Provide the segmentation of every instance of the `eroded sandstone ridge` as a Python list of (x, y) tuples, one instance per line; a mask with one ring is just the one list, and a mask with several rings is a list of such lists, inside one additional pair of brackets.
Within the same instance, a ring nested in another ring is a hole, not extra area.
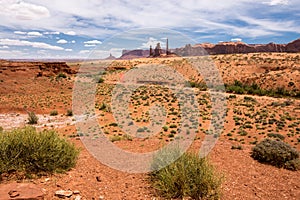
[[(291, 42), (287, 44), (278, 44), (274, 43), (262, 44), (249, 44), (242, 42), (221, 42), (216, 44), (206, 43), (192, 45), (188, 44), (183, 47), (178, 48), (174, 49), (168, 49), (169, 54), (173, 54), (179, 56), (198, 56), (210, 54), (210, 55), (227, 54), (233, 54), (256, 53), (260, 53), (271, 52), (280, 53), (284, 52), (289, 53), (296, 53), (300, 52), (300, 39)], [(157, 55), (155, 56), (155, 49), (150, 48), (150, 50), (141, 50), (143, 49), (135, 50), (123, 50), (123, 53), (120, 59), (144, 58), (149, 56), (152, 57), (160, 57)], [(163, 48), (161, 54), (167, 53)]]
[(48, 77), (58, 75), (56, 74), (62, 73), (71, 74), (75, 74), (76, 72), (75, 70), (69, 67), (66, 63), (67, 62), (22, 62), (14, 61), (0, 60), (0, 73), (4, 73), (8, 71), (12, 72), (25, 71), (37, 73), (36, 74), (37, 77), (44, 76)]

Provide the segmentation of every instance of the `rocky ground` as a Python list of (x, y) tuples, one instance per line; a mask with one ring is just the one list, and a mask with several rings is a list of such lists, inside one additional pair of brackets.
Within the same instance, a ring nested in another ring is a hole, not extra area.
[[(25, 199), (30, 196), (34, 199), (121, 199), (161, 199), (154, 190), (149, 183), (147, 174), (133, 174), (119, 171), (111, 168), (99, 162), (85, 147), (76, 131), (74, 117), (66, 116), (67, 111), (72, 109), (72, 92), (75, 76), (66, 72), (66, 78), (57, 75), (37, 77), (37, 70), (29, 71), (12, 71), (6, 68), (0, 75), (0, 88), (1, 92), (0, 101), (0, 126), (6, 130), (26, 125), (27, 111), (34, 111), (39, 118), (38, 129), (48, 128), (57, 130), (62, 136), (66, 137), (78, 147), (81, 151), (78, 162), (75, 168), (64, 174), (54, 174), (31, 180), (16, 180), (17, 176), (8, 177), (2, 174), (0, 185), (0, 199)], [(277, 98), (227, 94), (227, 111), (224, 130), (215, 147), (209, 155), (209, 159), (224, 176), (224, 182), (222, 186), (223, 199), (300, 199), (300, 193), (299, 172), (294, 172), (259, 163), (250, 157), (251, 148), (258, 142), (267, 137), (269, 133), (278, 133), (285, 137), (284, 141), (300, 150), (299, 134), (300, 128), (299, 99), (289, 98)], [(168, 113), (167, 123), (168, 129), (162, 130), (152, 137), (141, 139), (124, 137), (124, 133), (119, 127), (109, 125), (116, 122), (111, 112), (109, 99), (114, 83), (119, 80), (124, 71), (114, 70), (107, 72), (104, 78), (106, 82), (97, 84), (96, 102), (98, 121), (108, 139), (116, 146), (130, 152), (148, 152), (157, 149), (175, 139), (177, 135), (176, 127), (171, 128), (172, 124), (177, 124), (180, 117), (176, 106), (177, 99), (167, 90), (161, 90), (153, 88), (147, 92), (141, 89), (135, 92), (129, 106), (129, 110), (135, 123), (142, 126), (148, 123), (149, 117), (148, 110), (152, 103), (161, 102), (166, 106)], [(223, 79), (227, 82), (237, 79), (243, 81), (253, 79), (267, 88), (275, 84), (282, 85), (288, 88), (288, 81), (294, 83), (293, 88), (300, 88), (298, 75), (299, 71), (299, 62), (296, 58), (296, 54), (281, 55), (272, 53), (270, 63), (263, 64), (270, 54), (252, 55), (223, 55), (213, 58), (223, 75)], [(201, 125), (194, 141), (189, 150), (198, 151), (207, 132), (210, 121), (210, 100), (208, 92), (199, 92), (197, 95), (201, 117), (198, 121)], [(166, 59), (163, 64), (173, 64), (178, 71), (185, 72), (187, 77), (193, 77), (192, 71), (186, 70), (186, 64)], [(126, 68), (134, 67), (145, 61), (143, 59), (135, 61), (121, 61)], [(58, 111), (58, 116), (50, 116), (51, 111)], [(79, 66), (73, 62), (70, 66), (75, 69)], [(231, 148), (234, 146), (242, 146), (241, 150)], [(163, 99), (174, 100), (173, 105)], [(102, 106), (103, 101), (106, 105), (105, 110)], [(254, 60), (258, 60), (258, 64), (254, 64)], [(157, 58), (154, 62), (161, 62)]]

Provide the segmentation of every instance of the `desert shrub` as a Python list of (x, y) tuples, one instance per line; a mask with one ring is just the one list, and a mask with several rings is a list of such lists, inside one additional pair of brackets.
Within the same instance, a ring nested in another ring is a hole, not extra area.
[(261, 161), (259, 162), (270, 164), (279, 168), (283, 167), (288, 169), (295, 170), (300, 169), (298, 168), (293, 168), (293, 167), (295, 163), (299, 163), (299, 154), (296, 149), (292, 148), (289, 144), (285, 143), (282, 141), (272, 140), (267, 138), (261, 142), (256, 145), (252, 150), (251, 156), (256, 160)]
[(73, 111), (68, 109), (66, 115), (67, 116), (73, 116)]
[(66, 74), (62, 73), (59, 73), (57, 76), (57, 78), (67, 78)]
[(163, 129), (165, 132), (168, 131), (168, 126), (163, 126)]
[(57, 116), (58, 115), (58, 111), (56, 110), (54, 110), (50, 112), (50, 116)]
[(39, 123), (38, 122), (38, 118), (34, 112), (29, 112), (28, 115), (28, 124), (32, 124), (31, 125)]
[(102, 103), (99, 109), (100, 110), (105, 110), (107, 107), (108, 106), (104, 103)]
[(293, 159), (295, 160), (291, 160), (286, 162), (284, 167), (289, 170), (296, 171), (296, 170), (300, 170), (300, 159)]
[(244, 148), (240, 145), (238, 145), (236, 146), (234, 145), (230, 148), (233, 150), (242, 150)]
[(192, 153), (185, 153), (178, 159), (174, 162), (167, 166), (161, 169), (159, 167), (164, 165), (170, 159), (174, 158), (180, 152), (175, 150), (175, 154), (169, 154), (164, 152), (159, 154), (155, 157), (152, 165), (152, 169), (160, 169), (151, 173), (150, 178), (152, 186), (157, 190), (160, 195), (168, 199), (175, 198), (191, 197), (193, 199), (219, 199), (221, 194), (220, 188), (222, 181), (222, 177), (218, 174), (216, 172), (214, 168), (208, 161), (206, 158), (201, 158), (197, 155)]
[(245, 96), (244, 99), (244, 101), (251, 102), (255, 102), (256, 104), (256, 100), (255, 99), (251, 97)]
[(103, 83), (105, 80), (103, 78), (99, 78), (97, 82), (98, 83)]
[(113, 135), (115, 136), (111, 136), (110, 139), (111, 142), (121, 141), (122, 139), (122, 137), (118, 135)]
[(171, 127), (169, 128), (177, 128), (177, 125), (173, 124), (169, 126)]
[(281, 87), (275, 89), (271, 89), (267, 90), (260, 88), (260, 86), (254, 83), (250, 85), (244, 84), (242, 82), (235, 80), (233, 84), (225, 84), (226, 92), (238, 94), (247, 94), (263, 96), (265, 95), (268, 96), (277, 97), (288, 96), (292, 96), (299, 97), (297, 92), (293, 94)]
[(79, 152), (74, 145), (69, 142), (65, 139), (60, 137), (55, 131), (47, 130), (38, 133), (34, 127), (25, 127), (25, 128), (4, 132), (0, 136), (0, 174), (7, 173), (15, 171), (19, 172), (23, 172), (31, 174), (43, 172), (49, 173), (58, 172), (63, 172), (70, 169), (75, 166), (77, 158)]
[(116, 127), (118, 127), (118, 124), (116, 123), (110, 123), (109, 126)]
[(276, 138), (277, 138), (281, 140), (284, 140), (286, 138), (284, 136), (278, 133), (270, 133), (266, 135), (269, 137)]
[(202, 91), (206, 91), (207, 89), (207, 85), (205, 83), (201, 83), (190, 81), (189, 81), (185, 83), (186, 87), (197, 88)]
[(2, 126), (0, 126), (0, 132), (4, 132), (2, 131), (4, 130)]

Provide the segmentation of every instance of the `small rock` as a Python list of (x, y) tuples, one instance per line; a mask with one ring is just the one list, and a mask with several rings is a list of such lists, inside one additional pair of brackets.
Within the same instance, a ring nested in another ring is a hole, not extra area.
[(74, 194), (72, 193), (74, 192), (70, 191), (59, 190), (55, 192), (55, 196), (57, 196), (61, 198), (63, 198), (67, 197), (68, 198), (72, 196)]
[(74, 200), (81, 200), (82, 197), (78, 195), (77, 195)]
[(73, 194), (78, 195), (76, 194), (80, 194), (80, 191), (76, 190), (75, 191), (74, 189)]
[(97, 175), (96, 179), (99, 183), (100, 182), (102, 181), (100, 177), (98, 176)]
[(49, 182), (50, 180), (50, 178), (46, 178), (45, 181), (45, 182)]
[(20, 196), (19, 192), (15, 190), (12, 190), (8, 192), (8, 193), (10, 197), (10, 198), (14, 198), (18, 196)]
[(35, 200), (40, 200), (44, 199), (45, 194), (43, 192), (41, 188), (40, 188), (36, 185), (32, 183), (12, 183), (8, 184), (1, 184), (0, 187), (0, 199), (10, 199)]
[(100, 197), (99, 195), (99, 200), (104, 200), (105, 198), (102, 194)]

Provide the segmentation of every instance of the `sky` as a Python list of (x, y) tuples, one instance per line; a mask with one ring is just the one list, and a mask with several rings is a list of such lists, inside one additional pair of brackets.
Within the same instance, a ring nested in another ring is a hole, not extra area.
[(179, 47), (189, 43), (202, 43), (206, 42), (215, 43), (222, 41), (240, 41), (252, 44), (275, 42), (280, 43), (287, 43), (296, 39), (300, 38), (300, 0), (187, 0), (153, 0), (149, 1), (139, 0), (74, 0), (70, 1), (56, 0), (0, 0), (0, 59), (63, 59), (88, 58), (95, 49), (100, 53), (99, 58), (108, 57), (110, 53), (117, 57), (121, 55), (122, 49), (148, 49), (150, 45), (154, 45), (160, 41), (164, 47), (166, 37), (170, 38), (170, 48)]

